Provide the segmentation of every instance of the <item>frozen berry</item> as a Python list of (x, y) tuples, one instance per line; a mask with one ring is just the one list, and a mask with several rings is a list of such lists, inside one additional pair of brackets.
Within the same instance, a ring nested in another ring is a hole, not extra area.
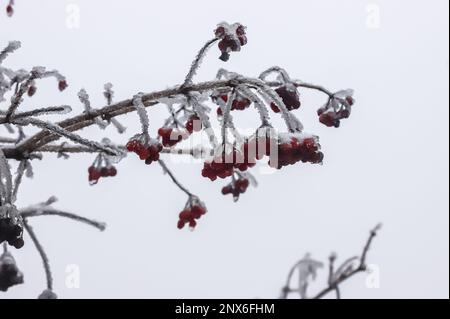
[[(296, 88), (292, 85), (287, 86), (286, 84), (286, 86), (282, 86), (274, 90), (277, 92), (277, 93), (281, 98), (287, 109), (290, 111), (294, 109), (298, 109), (301, 105), (299, 98), (299, 95)], [(275, 113), (279, 113), (280, 111), (279, 107), (274, 103), (272, 102), (270, 106)]]
[(13, 286), (18, 285), (23, 283), (23, 273), (19, 270), (15, 260), (12, 255), (8, 252), (4, 252), (0, 257), (0, 291), (6, 291)]

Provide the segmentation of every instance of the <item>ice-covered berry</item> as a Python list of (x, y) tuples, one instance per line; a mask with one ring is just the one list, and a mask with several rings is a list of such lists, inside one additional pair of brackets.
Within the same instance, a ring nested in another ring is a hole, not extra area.
[(279, 139), (278, 152), (270, 155), (269, 166), (281, 169), (283, 166), (292, 165), (300, 161), (305, 163), (307, 162), (315, 164), (323, 162), (323, 154), (320, 150), (320, 145), (318, 142), (318, 138), (314, 136), (309, 136), (298, 134), (287, 134)]
[(146, 164), (150, 164), (155, 161), (159, 161), (160, 153), (162, 151), (163, 147), (156, 139), (152, 139), (145, 135), (140, 134), (135, 136), (126, 144), (126, 148), (129, 152), (133, 152), (138, 155), (141, 160), (145, 161)]
[[(279, 95), (286, 107), (289, 111), (296, 109), (298, 109), (301, 105), (299, 94), (296, 87), (292, 84), (289, 83), (283, 86), (282, 86), (275, 89), (276, 93)], [(274, 103), (272, 102), (270, 106), (271, 106), (271, 108), (275, 113), (279, 113), (280, 111), (279, 107)]]
[(247, 39), (244, 25), (237, 23), (231, 25), (227, 23), (220, 23), (215, 30), (215, 36), (219, 39), (218, 46), (221, 53), (219, 58), (223, 61), (228, 61), (231, 52), (240, 51), (241, 47), (247, 44)]
[(177, 228), (182, 229), (186, 226), (184, 225), (189, 225), (190, 228), (193, 229), (195, 228), (197, 224), (196, 220), (200, 219), (203, 215), (205, 215), (207, 211), (206, 208), (203, 203), (198, 200), (199, 199), (194, 199), (191, 203), (191, 200), (187, 205), (184, 210), (180, 212), (179, 217), (179, 219), (177, 223)]
[(185, 125), (186, 130), (191, 134), (194, 132), (198, 132), (201, 131), (202, 127), (202, 124), (200, 119), (196, 114), (192, 114), (188, 119)]
[(182, 140), (188, 136), (185, 133), (180, 130), (175, 129), (170, 127), (163, 127), (158, 130), (158, 134), (161, 138), (162, 140), (162, 144), (166, 147), (171, 147), (182, 141)]
[(6, 241), (10, 245), (16, 248), (20, 248), (24, 246), (23, 235), (23, 220), (17, 209), (14, 205), (9, 204), (5, 204), (0, 207), (0, 244)]
[(246, 178), (242, 178), (242, 177), (232, 181), (231, 183), (227, 185), (222, 188), (222, 193), (223, 195), (232, 194), (233, 198), (236, 202), (238, 200), (240, 195), (246, 192), (247, 189), (249, 185), (249, 180)]
[(23, 283), (23, 274), (19, 269), (14, 258), (10, 253), (6, 251), (0, 257), (0, 291), (6, 291), (13, 286), (18, 285)]

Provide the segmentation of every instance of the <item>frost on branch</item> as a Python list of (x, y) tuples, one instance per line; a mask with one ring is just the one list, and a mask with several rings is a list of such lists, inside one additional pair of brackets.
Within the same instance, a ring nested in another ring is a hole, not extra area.
[[(114, 91), (111, 83), (105, 83), (102, 94), (106, 101), (106, 106), (95, 108), (85, 88), (79, 91), (78, 96), (85, 110), (75, 115), (70, 106), (46, 106), (24, 111), (25, 103), (39, 92), (38, 87), (40, 80), (50, 77), (57, 79), (58, 91), (63, 91), (68, 85), (65, 77), (55, 70), (49, 71), (42, 67), (35, 67), (30, 70), (13, 70), (2, 65), (8, 55), (20, 47), (20, 42), (10, 42), (0, 53), (0, 102), (5, 102), (0, 109), (0, 123), (6, 130), (6, 136), (0, 136), (0, 149), (3, 156), (1, 172), (0, 241), (19, 247), (23, 245), (22, 234), (24, 230), (28, 232), (42, 259), (47, 280), (47, 287), (42, 296), (53, 297), (52, 279), (48, 259), (29, 222), (30, 218), (40, 216), (60, 216), (88, 224), (102, 230), (104, 226), (92, 220), (55, 209), (50, 202), (20, 210), (14, 206), (22, 176), (30, 173), (32, 160), (42, 160), (47, 153), (56, 153), (59, 158), (68, 158), (70, 154), (91, 153), (93, 162), (87, 164), (89, 183), (94, 184), (104, 177), (116, 176), (119, 161), (124, 158), (127, 152), (134, 153), (147, 164), (157, 163), (178, 189), (188, 197), (186, 203), (178, 218), (177, 228), (195, 228), (207, 211), (205, 203), (188, 188), (179, 181), (163, 159), (168, 154), (187, 154), (203, 160), (203, 169), (198, 174), (211, 181), (225, 180), (222, 186), (222, 195), (231, 195), (235, 201), (257, 184), (251, 172), (256, 163), (278, 169), (300, 163), (323, 164), (324, 154), (317, 135), (306, 133), (303, 124), (295, 113), (301, 107), (307, 109), (301, 100), (304, 89), (311, 89), (326, 94), (327, 102), (318, 110), (319, 121), (327, 126), (339, 127), (341, 120), (349, 117), (354, 103), (353, 90), (342, 90), (334, 93), (320, 86), (292, 79), (286, 70), (276, 65), (262, 72), (259, 77), (250, 77), (223, 69), (218, 70), (216, 77), (210, 81), (194, 83), (194, 78), (208, 50), (217, 44), (221, 59), (226, 63), (232, 52), (240, 51), (247, 42), (246, 28), (240, 23), (229, 24), (224, 22), (219, 24), (214, 31), (214, 38), (206, 42), (197, 53), (185, 78), (179, 84), (160, 91), (131, 95), (123, 101), (114, 101)], [(126, 130), (118, 121), (117, 117), (135, 111), (140, 123), (140, 130), (130, 135), (125, 145), (118, 145), (107, 138), (99, 142), (79, 135), (80, 130), (93, 125), (105, 130), (112, 123), (121, 134)], [(259, 122), (247, 135), (236, 124), (237, 119), (254, 108)], [(148, 108), (161, 106), (167, 109), (169, 117), (162, 123), (153, 123)], [(305, 259), (301, 265), (308, 265), (301, 286), (309, 283), (318, 265)], [(200, 134), (208, 136), (208, 145), (183, 147)], [(13, 183), (7, 160), (20, 163)], [(350, 264), (334, 273), (339, 278), (347, 276)], [(279, 127), (272, 125), (271, 119), (280, 116), (284, 123)], [(41, 129), (32, 135), (26, 130), (28, 126)], [(52, 116), (61, 116), (63, 120), (53, 121)], [(220, 129), (220, 135), (214, 131), (215, 123)]]
[(318, 109), (318, 113), (320, 122), (325, 125), (329, 127), (336, 127), (336, 128), (340, 126), (340, 120), (345, 119), (349, 117), (351, 113), (351, 109), (355, 102), (352, 89), (348, 89), (346, 90), (342, 90), (335, 93), (330, 98), (325, 105)]
[(218, 46), (221, 52), (220, 59), (225, 62), (229, 60), (230, 52), (240, 51), (242, 46), (243, 46), (247, 43), (246, 28), (239, 23), (230, 24), (223, 22), (216, 27), (215, 34), (218, 39), (220, 39)]
[(22, 284), (24, 281), (22, 272), (20, 271), (12, 254), (5, 249), (3, 253), (0, 256), (0, 291), (6, 292), (10, 288), (16, 285)]

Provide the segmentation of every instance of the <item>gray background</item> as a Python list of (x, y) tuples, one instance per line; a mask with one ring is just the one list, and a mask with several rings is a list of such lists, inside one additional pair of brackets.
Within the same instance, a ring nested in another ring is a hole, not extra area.
[[(42, 81), (35, 97), (25, 103), (24, 108), (70, 103), (77, 113), (83, 110), (75, 94), (83, 87), (90, 93), (93, 106), (103, 106), (102, 87), (109, 80), (115, 85), (116, 100), (128, 98), (139, 91), (150, 92), (181, 82), (198, 48), (211, 36), (215, 25), (220, 21), (241, 22), (248, 26), (249, 43), (226, 64), (218, 60), (218, 49), (212, 49), (196, 80), (210, 80), (221, 66), (253, 77), (269, 66), (279, 65), (287, 69), (294, 78), (321, 84), (333, 90), (351, 87), (355, 89), (357, 102), (351, 118), (338, 129), (326, 128), (318, 123), (315, 112), (326, 98), (318, 93), (301, 90), (303, 106), (297, 113), (305, 124), (306, 131), (320, 135), (325, 157), (324, 166), (300, 165), (285, 168), (277, 173), (258, 176), (260, 187), (248, 191), (237, 204), (219, 194), (224, 181), (212, 183), (200, 176), (201, 164), (168, 162), (181, 180), (207, 203), (209, 211), (194, 232), (176, 230), (177, 216), (186, 199), (155, 164), (148, 168), (133, 155), (120, 163), (118, 176), (90, 187), (87, 182), (87, 168), (94, 159), (90, 155), (74, 156), (66, 162), (47, 155), (44, 161), (34, 163), (35, 179), (24, 181), (17, 203), (20, 207), (42, 201), (54, 194), (61, 200), (56, 207), (108, 222), (109, 228), (103, 233), (58, 218), (46, 217), (32, 221), (52, 263), (56, 291), (62, 298), (183, 297), (233, 297), (238, 298), (277, 297), (290, 266), (307, 252), (324, 261), (332, 249), (342, 258), (359, 253), (371, 227), (382, 221), (384, 226), (369, 255), (369, 261), (379, 268), (380, 284), (378, 289), (367, 289), (364, 275), (352, 279), (342, 287), (344, 297), (367, 298), (449, 297), (448, 198), (448, 0), (423, 1), (247, 1), (59, 1), (17, 1), (16, 14), (12, 19), (0, 14), (0, 45), (5, 46), (8, 40), (22, 40), (23, 48), (5, 61), (5, 65), (16, 68), (42, 65), (57, 69), (68, 77), (69, 89), (60, 95), (53, 80)], [(39, 257), (27, 238), (27, 246), (14, 254), (25, 274), (26, 284), (12, 289), (0, 298), (35, 297), (44, 288), (44, 277)], [(140, 129), (137, 117), (134, 113), (121, 120), (129, 128), (125, 136), (118, 136), (111, 127), (105, 132), (95, 128), (86, 129), (82, 134), (98, 140), (107, 135), (123, 142)], [(80, 270), (80, 289), (66, 287), (67, 265), (76, 264)], [(247, 111), (235, 116), (240, 127), (249, 128), (257, 123), (256, 112)], [(80, 27), (70, 29), (66, 9), (75, 3), (80, 10)], [(156, 131), (165, 116), (165, 107), (156, 106), (150, 112), (152, 131)], [(326, 271), (322, 270), (316, 288), (322, 286)], [(379, 9), (379, 24), (373, 24), (371, 19)]]

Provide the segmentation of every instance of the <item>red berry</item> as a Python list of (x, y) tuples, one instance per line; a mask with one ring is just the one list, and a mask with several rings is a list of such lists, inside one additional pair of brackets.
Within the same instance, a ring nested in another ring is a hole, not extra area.
[(31, 85), (28, 89), (27, 93), (29, 97), (31, 97), (36, 93), (37, 89), (37, 87), (33, 85)]
[(226, 31), (224, 27), (223, 26), (219, 26), (215, 31), (215, 35), (217, 38), (221, 38), (225, 35)]
[(238, 36), (242, 36), (246, 34), (245, 31), (245, 27), (243, 25), (239, 25), (236, 30), (236, 35)]
[(109, 169), (109, 171), (108, 175), (111, 177), (113, 177), (117, 175), (117, 169), (113, 166), (112, 165)]

